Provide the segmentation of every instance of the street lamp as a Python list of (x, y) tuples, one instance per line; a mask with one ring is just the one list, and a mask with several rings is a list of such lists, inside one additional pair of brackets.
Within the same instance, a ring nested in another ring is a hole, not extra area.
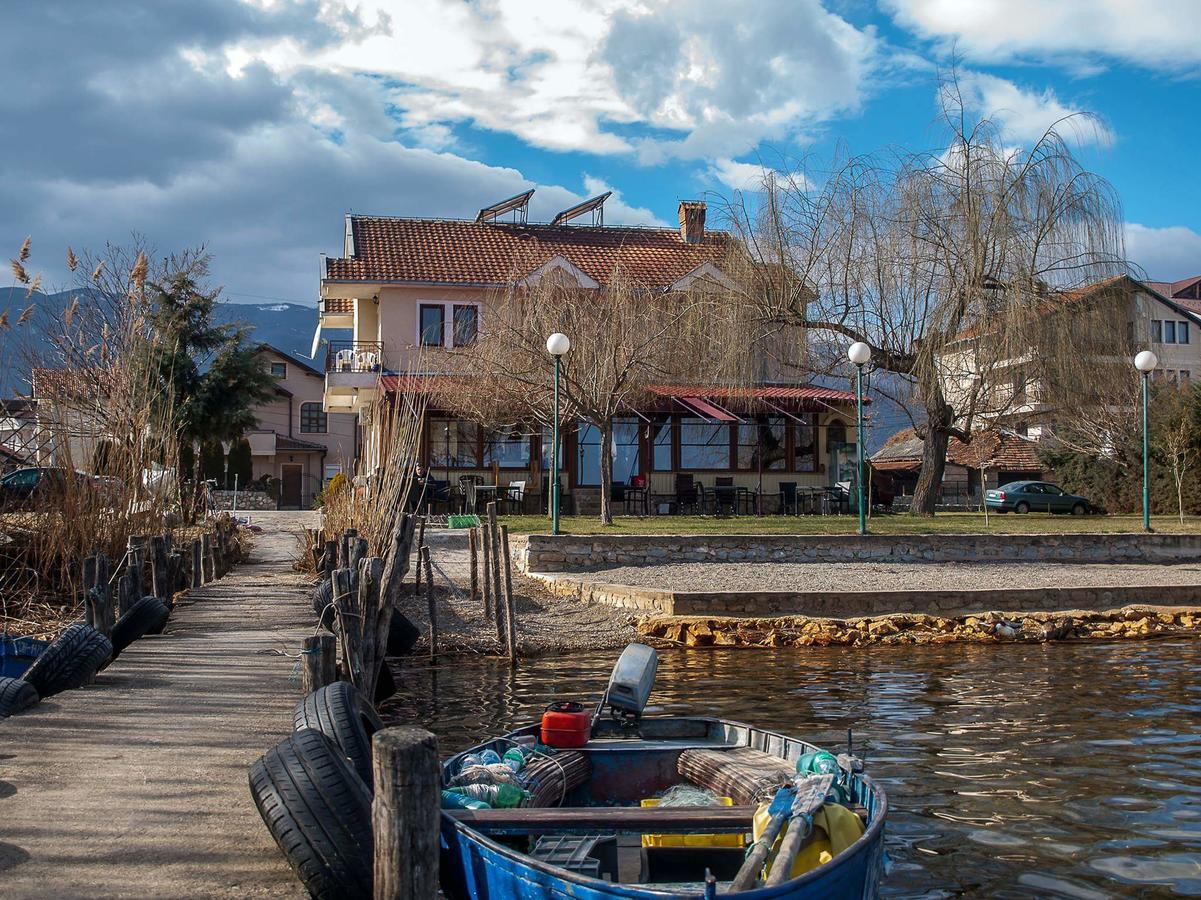
[(570, 350), (570, 340), (564, 333), (555, 332), (548, 337), (546, 343), (547, 352), (554, 358), (554, 403), (551, 456), (550, 507), (553, 535), (559, 535), (559, 450), (560, 440), (559, 435), (560, 413), (559, 388), (562, 356)]
[(863, 418), (863, 396), (862, 383), (864, 366), (871, 358), (871, 349), (866, 343), (858, 341), (851, 344), (847, 351), (848, 358), (856, 367), (857, 427), (857, 472), (859, 535), (866, 535), (867, 531), (864, 468), (865, 470)]
[(1142, 374), (1142, 420), (1143, 482), (1142, 505), (1144, 530), (1150, 532), (1150, 522), (1149, 503), (1150, 499), (1149, 484), (1149, 433), (1148, 418), (1149, 396), (1149, 374), (1158, 366), (1158, 360), (1155, 354), (1147, 349), (1136, 354), (1133, 362), (1135, 367)]
[(224, 460), (222, 489), (228, 490), (229, 483), (228, 479), (229, 457), (233, 444), (229, 439), (220, 441), (223, 452), (223, 462)]

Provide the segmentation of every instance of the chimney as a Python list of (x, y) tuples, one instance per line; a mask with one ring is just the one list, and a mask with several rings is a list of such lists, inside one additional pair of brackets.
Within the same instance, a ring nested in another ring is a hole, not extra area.
[(679, 213), (680, 233), (684, 242), (691, 244), (699, 243), (703, 240), (705, 228), (706, 208), (705, 202), (697, 201), (681, 201), (679, 205)]

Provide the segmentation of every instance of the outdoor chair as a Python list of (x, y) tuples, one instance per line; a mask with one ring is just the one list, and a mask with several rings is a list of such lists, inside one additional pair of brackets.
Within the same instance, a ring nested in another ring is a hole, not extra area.
[(699, 487), (695, 482), (691, 474), (677, 474), (675, 480), (675, 489), (674, 506), (677, 514), (683, 514), (687, 509), (698, 515), (702, 510), (703, 496)]
[(355, 355), (354, 351), (350, 349), (338, 350), (335, 356), (335, 370), (339, 372), (350, 370), (353, 367)]
[(800, 498), (797, 489), (797, 482), (781, 482), (779, 485), (779, 502), (778, 513), (784, 515), (795, 515), (799, 514), (800, 508)]
[(461, 513), (476, 513), (476, 505), (475, 486), (484, 483), (484, 478), (480, 475), (467, 474), (458, 476), (458, 488), (460, 508)]
[(635, 513), (646, 514), (649, 507), (649, 492), (646, 475), (635, 475), (631, 477), (630, 482), (623, 492), (624, 511), (628, 514), (633, 506)]
[(727, 512), (732, 515), (737, 515), (738, 490), (733, 483), (733, 478), (719, 477), (715, 479), (712, 497), (713, 512), (715, 516), (720, 516)]
[(524, 512), (525, 492), (527, 482), (524, 480), (510, 482), (503, 492), (498, 495), (499, 505), (503, 504), (506, 514), (520, 514)]
[[(550, 480), (549, 475), (543, 474), (541, 480), (541, 496), (539, 500), (539, 508), (542, 513), (550, 516)], [(574, 514), (573, 497), (565, 488), (561, 477), (559, 483), (559, 501), (561, 514)]]

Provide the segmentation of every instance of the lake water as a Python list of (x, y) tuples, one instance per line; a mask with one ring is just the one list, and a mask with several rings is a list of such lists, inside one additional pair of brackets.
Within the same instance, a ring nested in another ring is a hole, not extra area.
[[(1073, 897), (1201, 895), (1201, 644), (1177, 640), (1029, 645), (952, 645), (764, 651), (665, 651), (649, 713), (712, 714), (800, 736), (826, 747), (841, 748), (851, 727), (857, 750), (890, 796), (887, 849), (893, 865), (883, 890), (891, 897)], [(597, 700), (617, 652), (601, 652), (525, 662), (514, 674), (502, 661), (458, 658), (431, 669), (410, 661), (399, 669), (401, 692), (382, 710), (389, 721), (420, 723), (438, 734), (444, 754), (539, 718), (544, 705), (556, 699)]]

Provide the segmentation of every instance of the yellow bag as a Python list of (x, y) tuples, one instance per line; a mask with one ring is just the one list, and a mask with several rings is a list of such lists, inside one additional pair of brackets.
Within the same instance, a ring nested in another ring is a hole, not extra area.
[[(829, 861), (836, 855), (861, 837), (865, 829), (860, 818), (844, 806), (833, 803), (827, 803), (813, 815), (814, 838), (798, 852), (790, 877), (795, 878)], [(761, 838), (770, 820), (768, 809), (770, 804), (764, 802), (757, 810), (753, 820), (753, 837), (756, 842)], [(777, 846), (788, 828), (786, 824), (776, 842)], [(765, 870), (770, 873), (770, 864)]]

